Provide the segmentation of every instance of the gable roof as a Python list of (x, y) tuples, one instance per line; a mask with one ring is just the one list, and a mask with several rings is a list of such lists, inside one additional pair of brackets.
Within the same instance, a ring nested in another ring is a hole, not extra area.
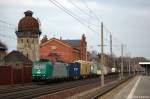
[(72, 47), (70, 45), (63, 42), (61, 42), (63, 41), (55, 38), (53, 38), (49, 40), (48, 41), (41, 44), (40, 46), (43, 46), (47, 44), (52, 41), (53, 41), (60, 42), (58, 43), (65, 45), (63, 46)]
[(13, 51), (8, 54), (8, 55), (3, 58), (3, 61), (6, 63), (13, 63), (26, 64), (32, 64), (32, 61), (30, 60), (21, 53), (18, 51)]
[(6, 44), (5, 46), (1, 41), (0, 44), (0, 50), (7, 50)]
[(68, 44), (72, 47), (79, 47), (80, 45), (80, 40), (62, 40), (63, 42)]

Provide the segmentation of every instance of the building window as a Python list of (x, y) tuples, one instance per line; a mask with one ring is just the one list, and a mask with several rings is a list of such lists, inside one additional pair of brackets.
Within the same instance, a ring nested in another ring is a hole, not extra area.
[(32, 43), (34, 43), (34, 39), (33, 38)]
[(27, 40), (27, 44), (29, 42), (28, 38)]
[(27, 59), (28, 57), (28, 52), (27, 54)]
[(0, 54), (0, 62), (2, 60), (2, 56)]

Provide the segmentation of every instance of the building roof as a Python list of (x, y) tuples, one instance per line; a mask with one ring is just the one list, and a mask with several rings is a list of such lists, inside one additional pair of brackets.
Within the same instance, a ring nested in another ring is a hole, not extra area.
[(80, 40), (62, 40), (63, 42), (68, 44), (72, 47), (79, 47), (80, 45)]
[(10, 52), (7, 56), (5, 56), (3, 60), (4, 62), (9, 64), (10, 63), (14, 64), (13, 63), (17, 64), (15, 63), (24, 64), (32, 64), (32, 61), (30, 60), (21, 53), (18, 51), (14, 51)]
[(38, 31), (39, 29), (39, 24), (38, 20), (33, 17), (32, 16), (33, 12), (31, 11), (27, 11), (23, 13), (26, 15), (24, 16), (26, 17), (24, 17), (19, 21), (18, 26), (18, 31), (32, 31), (30, 30), (34, 31)]
[(52, 39), (45, 41), (47, 42), (41, 43), (40, 47), (41, 47), (47, 44), (52, 41), (55, 41), (64, 45), (68, 47), (72, 47), (70, 45), (63, 42), (61, 42), (63, 41), (55, 38), (52, 38)]
[(0, 50), (7, 50), (6, 44), (5, 46), (1, 41), (0, 44)]

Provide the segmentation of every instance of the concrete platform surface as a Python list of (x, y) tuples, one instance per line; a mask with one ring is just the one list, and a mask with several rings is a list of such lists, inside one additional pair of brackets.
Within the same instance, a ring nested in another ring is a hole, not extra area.
[(150, 99), (150, 76), (138, 76), (136, 77), (128, 84), (112, 99)]

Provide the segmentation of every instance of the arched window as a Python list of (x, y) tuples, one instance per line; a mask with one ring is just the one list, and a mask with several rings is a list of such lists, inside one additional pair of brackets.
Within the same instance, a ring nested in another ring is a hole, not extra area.
[(32, 39), (32, 43), (34, 43), (34, 39)]
[(27, 59), (28, 57), (28, 52), (27, 54)]
[(29, 43), (29, 40), (27, 38), (27, 43)]

